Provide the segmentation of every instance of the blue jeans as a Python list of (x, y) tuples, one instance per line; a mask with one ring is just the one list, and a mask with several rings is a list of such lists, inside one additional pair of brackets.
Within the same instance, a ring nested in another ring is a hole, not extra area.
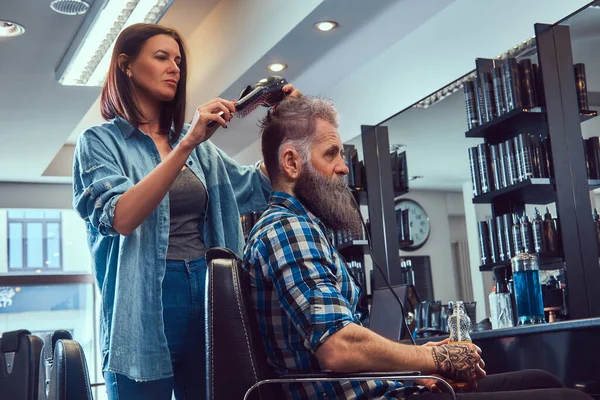
[(145, 382), (136, 382), (123, 375), (110, 372), (104, 372), (107, 393), (110, 400), (171, 400), (173, 391), (177, 400), (197, 400), (206, 398), (206, 359), (204, 326), (205, 322), (204, 307), (205, 298), (206, 264), (205, 257), (182, 261), (167, 260), (165, 276), (162, 284), (163, 310), (163, 318), (166, 337), (170, 353), (174, 376), (170, 378)]

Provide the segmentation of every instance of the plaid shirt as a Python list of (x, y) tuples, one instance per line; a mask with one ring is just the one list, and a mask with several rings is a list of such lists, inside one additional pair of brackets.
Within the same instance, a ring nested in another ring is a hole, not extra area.
[[(277, 374), (316, 373), (323, 371), (315, 354), (316, 350), (332, 335), (351, 322), (362, 326), (367, 316), (368, 310), (359, 306), (360, 289), (350, 275), (343, 260), (328, 239), (326, 227), (295, 198), (284, 193), (274, 191), (268, 207), (251, 232), (244, 254), (244, 267), (250, 276), (253, 300), (257, 314), (259, 328), (264, 339), (269, 363), (273, 366)], [(300, 383), (287, 385), (284, 390), (288, 399), (390, 399), (403, 398), (407, 394), (400, 383), (394, 382), (371, 381), (367, 382)]]

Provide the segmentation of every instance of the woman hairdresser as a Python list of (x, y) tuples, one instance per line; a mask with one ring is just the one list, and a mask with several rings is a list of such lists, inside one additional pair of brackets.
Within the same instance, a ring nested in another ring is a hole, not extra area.
[[(243, 246), (239, 216), (247, 212), (264, 209), (270, 192), (270, 185), (263, 166), (240, 166), (208, 140), (219, 126), (226, 128), (236, 103), (217, 98), (199, 106), (189, 127), (184, 127), (186, 100), (187, 59), (183, 40), (175, 30), (153, 24), (135, 24), (123, 30), (116, 41), (107, 78), (101, 93), (101, 114), (109, 122), (89, 128), (79, 138), (74, 157), (74, 208), (87, 223), (87, 234), (96, 277), (101, 293), (101, 346), (106, 387), (110, 399), (169, 400), (174, 390), (176, 399), (200, 399), (205, 397), (205, 366), (203, 292), (206, 271), (205, 250), (211, 246), (224, 246), (240, 254)], [(301, 95), (290, 84), (282, 89), (291, 96)], [(211, 120), (217, 122), (213, 128), (206, 127)]]

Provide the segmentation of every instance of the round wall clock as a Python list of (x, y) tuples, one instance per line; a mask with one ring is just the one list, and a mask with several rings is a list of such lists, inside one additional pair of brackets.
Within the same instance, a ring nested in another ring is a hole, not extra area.
[(413, 241), (412, 245), (401, 246), (401, 250), (408, 251), (413, 251), (422, 247), (428, 240), (430, 233), (430, 220), (426, 212), (422, 206), (414, 200), (403, 198), (398, 198), (395, 202), (395, 209), (397, 213), (401, 210), (408, 210), (409, 218), (410, 234)]

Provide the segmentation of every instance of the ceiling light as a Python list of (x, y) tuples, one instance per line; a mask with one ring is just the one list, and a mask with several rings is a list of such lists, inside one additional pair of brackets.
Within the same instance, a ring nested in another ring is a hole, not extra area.
[[(73, 56), (63, 59), (57, 73), (59, 82), (64, 85), (73, 86), (102, 86), (106, 78), (115, 40), (123, 29), (133, 24), (142, 22), (149, 23), (155, 23), (160, 19), (174, 0), (107, 0), (102, 9), (95, 15), (88, 14), (89, 18), (94, 19), (81, 42), (72, 44), (75, 48)], [(66, 54), (71, 54), (71, 48)]]
[(13, 37), (18, 36), (24, 33), (25, 31), (24, 27), (16, 23), (8, 21), (0, 20), (0, 37)]
[(273, 63), (268, 66), (269, 69), (274, 72), (279, 72), (287, 68), (287, 65), (280, 63)]
[(327, 31), (329, 31), (337, 27), (339, 25), (335, 22), (331, 21), (324, 21), (316, 24), (315, 26), (318, 30), (326, 32)]
[(72, 16), (81, 15), (85, 14), (89, 10), (89, 5), (86, 1), (80, 0), (55, 0), (50, 3), (50, 8), (54, 11), (60, 14)]

